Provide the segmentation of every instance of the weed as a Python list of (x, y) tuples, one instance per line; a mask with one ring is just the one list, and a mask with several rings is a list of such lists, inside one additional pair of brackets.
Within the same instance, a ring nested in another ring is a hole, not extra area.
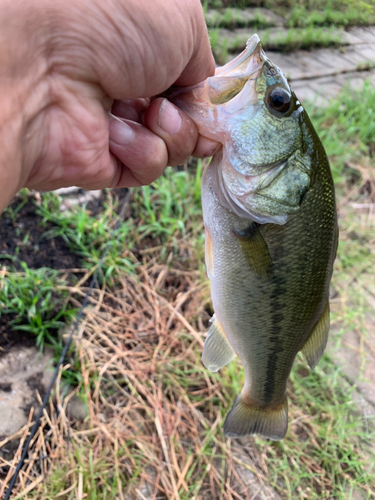
[[(346, 8), (339, 10), (331, 4), (326, 4), (325, 8), (321, 10), (309, 10), (306, 5), (295, 5), (291, 11), (289, 16), (288, 25), (292, 27), (323, 26), (343, 26), (366, 25), (372, 25), (375, 21), (375, 14), (373, 6), (369, 5), (364, 2), (358, 2), (355, 6), (353, 2), (346, 2)], [(341, 8), (345, 5), (343, 1)]]
[(123, 223), (116, 230), (112, 229), (116, 221), (116, 208), (106, 204), (100, 216), (92, 217), (86, 207), (74, 207), (68, 212), (61, 212), (59, 208), (61, 201), (56, 195), (50, 193), (43, 195), (41, 204), (37, 207), (36, 211), (44, 220), (52, 223), (53, 227), (44, 234), (46, 238), (61, 236), (71, 250), (80, 256), (85, 267), (93, 268), (98, 265), (108, 242), (111, 241), (102, 267), (104, 278), (109, 279), (121, 269), (126, 269), (129, 273), (133, 270), (136, 263), (128, 249), (132, 242), (129, 235), (131, 228), (128, 223)]
[(14, 315), (14, 319), (10, 323), (11, 329), (27, 331), (35, 335), (36, 339), (36, 344), (41, 350), (47, 344), (61, 349), (61, 340), (57, 340), (55, 332), (72, 320), (76, 311), (67, 303), (68, 292), (61, 287), (66, 284), (59, 276), (59, 272), (51, 269), (45, 268), (34, 270), (28, 268), (25, 263), (22, 263), (23, 273), (9, 272), (0, 277), (0, 314)]
[(108, 201), (104, 205), (104, 210), (93, 217), (85, 206), (72, 208), (69, 212), (61, 212), (58, 208), (61, 202), (54, 194), (47, 194), (43, 196), (41, 205), (37, 208), (37, 212), (44, 220), (53, 223), (53, 228), (46, 232), (46, 237), (61, 236), (73, 252), (81, 256), (83, 265), (91, 268), (98, 265), (105, 247), (109, 241), (108, 251), (102, 267), (105, 279), (110, 281), (120, 274), (134, 272), (137, 262), (133, 252), (148, 245), (143, 243), (148, 237), (153, 239), (154, 246), (172, 243), (176, 246), (178, 239), (186, 236), (200, 216), (200, 181), (203, 163), (199, 161), (194, 172), (186, 171), (174, 172), (170, 169), (157, 181), (151, 186), (134, 189), (132, 203), (133, 213), (113, 232), (118, 202), (114, 202), (109, 191), (107, 195)]
[(245, 28), (252, 27), (253, 30), (271, 27), (275, 25), (275, 23), (264, 15), (260, 10), (256, 10), (253, 12), (248, 12), (244, 16), (243, 10), (236, 8), (228, 8), (223, 11), (213, 10), (205, 12), (206, 23), (209, 28), (228, 28), (226, 29)]
[(340, 94), (337, 99), (331, 100), (327, 107), (318, 107), (311, 103), (304, 103), (307, 109), (330, 158), (333, 175), (337, 184), (344, 182), (349, 176), (345, 169), (345, 163), (350, 159), (355, 161), (364, 156), (371, 156), (373, 146), (375, 142), (375, 122), (374, 118), (375, 100), (375, 89), (369, 82), (365, 82), (364, 86), (356, 91), (347, 87)]
[[(277, 50), (283, 52), (289, 52), (294, 50), (303, 49), (309, 50), (314, 48), (325, 47), (337, 47), (343, 45), (342, 31), (333, 27), (329, 28), (315, 28), (311, 26), (306, 28), (291, 28), (287, 30), (266, 30), (258, 33), (261, 39), (262, 45), (265, 50)], [(228, 34), (228, 32), (223, 32), (216, 28), (210, 32), (212, 50), (216, 59), (219, 64), (225, 64), (228, 60), (228, 53), (235, 53), (240, 52), (244, 48), (249, 37), (249, 32), (233, 32), (233, 34)]]

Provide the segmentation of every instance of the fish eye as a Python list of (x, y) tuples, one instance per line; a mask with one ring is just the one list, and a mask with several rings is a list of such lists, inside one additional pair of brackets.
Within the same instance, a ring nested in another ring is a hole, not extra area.
[(284, 89), (280, 87), (276, 87), (269, 93), (268, 98), (268, 103), (269, 107), (278, 112), (283, 114), (289, 111), (291, 103), (291, 95)]

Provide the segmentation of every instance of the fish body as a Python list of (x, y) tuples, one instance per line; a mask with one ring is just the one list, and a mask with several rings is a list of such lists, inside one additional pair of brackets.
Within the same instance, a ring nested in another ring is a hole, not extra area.
[(230, 437), (257, 434), (275, 440), (283, 439), (287, 430), (287, 383), (295, 357), (300, 350), (312, 369), (317, 364), (325, 348), (329, 327), (329, 287), (337, 245), (337, 220), (333, 182), (326, 153), (307, 115), (282, 73), (266, 56), (261, 47), (259, 39), (255, 34), (249, 41), (246, 50), (236, 59), (218, 71), (216, 76), (201, 84), (173, 97), (174, 102), (195, 120), (202, 134), (222, 142), (223, 146), (204, 171), (202, 179), (202, 202), (206, 239), (206, 266), (211, 285), (211, 295), (215, 313), (204, 345), (203, 362), (207, 368), (215, 372), (238, 355), (245, 371), (245, 385), (224, 422), (224, 433)]

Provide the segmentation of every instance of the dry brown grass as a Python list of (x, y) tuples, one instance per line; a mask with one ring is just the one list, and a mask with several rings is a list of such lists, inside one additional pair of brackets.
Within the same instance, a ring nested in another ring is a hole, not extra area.
[[(222, 409), (228, 407), (221, 383), (204, 370), (197, 371), (197, 354), (202, 350), (205, 328), (210, 316), (206, 309), (209, 302), (208, 282), (201, 283), (197, 272), (184, 271), (157, 264), (155, 259), (138, 267), (138, 277), (124, 276), (115, 293), (103, 288), (95, 291), (75, 342), (82, 375), (82, 386), (63, 399), (59, 396), (60, 376), (54, 401), (45, 412), (14, 492), (15, 498), (22, 494), (27, 498), (71, 498), (168, 499), (197, 498), (248, 499), (267, 486), (261, 456), (257, 456), (258, 466), (228, 441), (219, 430), (222, 420)], [(78, 422), (69, 416), (70, 400), (77, 391), (85, 394), (88, 414), (84, 422)], [(9, 466), (9, 473), (1, 485), (3, 492), (11, 476), (30, 426), (20, 431), (21, 441), (12, 463), (1, 463)], [(52, 478), (62, 466), (64, 471), (57, 481), (59, 492), (53, 496), (54, 485), (45, 480), (48, 470)], [(70, 290), (77, 296), (86, 293), (84, 286)], [(97, 496), (92, 496), (93, 478)]]

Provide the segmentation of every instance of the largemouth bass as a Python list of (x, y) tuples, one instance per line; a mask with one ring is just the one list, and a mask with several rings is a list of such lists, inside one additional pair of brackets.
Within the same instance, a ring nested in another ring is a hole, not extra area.
[(215, 314), (204, 345), (203, 364), (212, 371), (217, 371), (238, 355), (245, 371), (245, 385), (224, 422), (224, 433), (231, 438), (255, 433), (274, 440), (281, 440), (286, 434), (288, 422), (286, 386), (295, 357), (300, 350), (313, 370), (325, 350), (329, 328), (329, 287), (338, 241), (337, 221), (333, 181), (326, 153), (306, 113), (280, 69), (269, 60), (262, 48), (258, 36), (254, 35), (248, 42), (246, 50), (235, 59), (217, 71), (216, 75), (197, 85), (174, 93), (171, 99), (194, 120), (201, 134), (223, 144), (204, 171), (202, 181), (202, 201), (206, 238), (206, 265), (211, 284), (211, 294)]

